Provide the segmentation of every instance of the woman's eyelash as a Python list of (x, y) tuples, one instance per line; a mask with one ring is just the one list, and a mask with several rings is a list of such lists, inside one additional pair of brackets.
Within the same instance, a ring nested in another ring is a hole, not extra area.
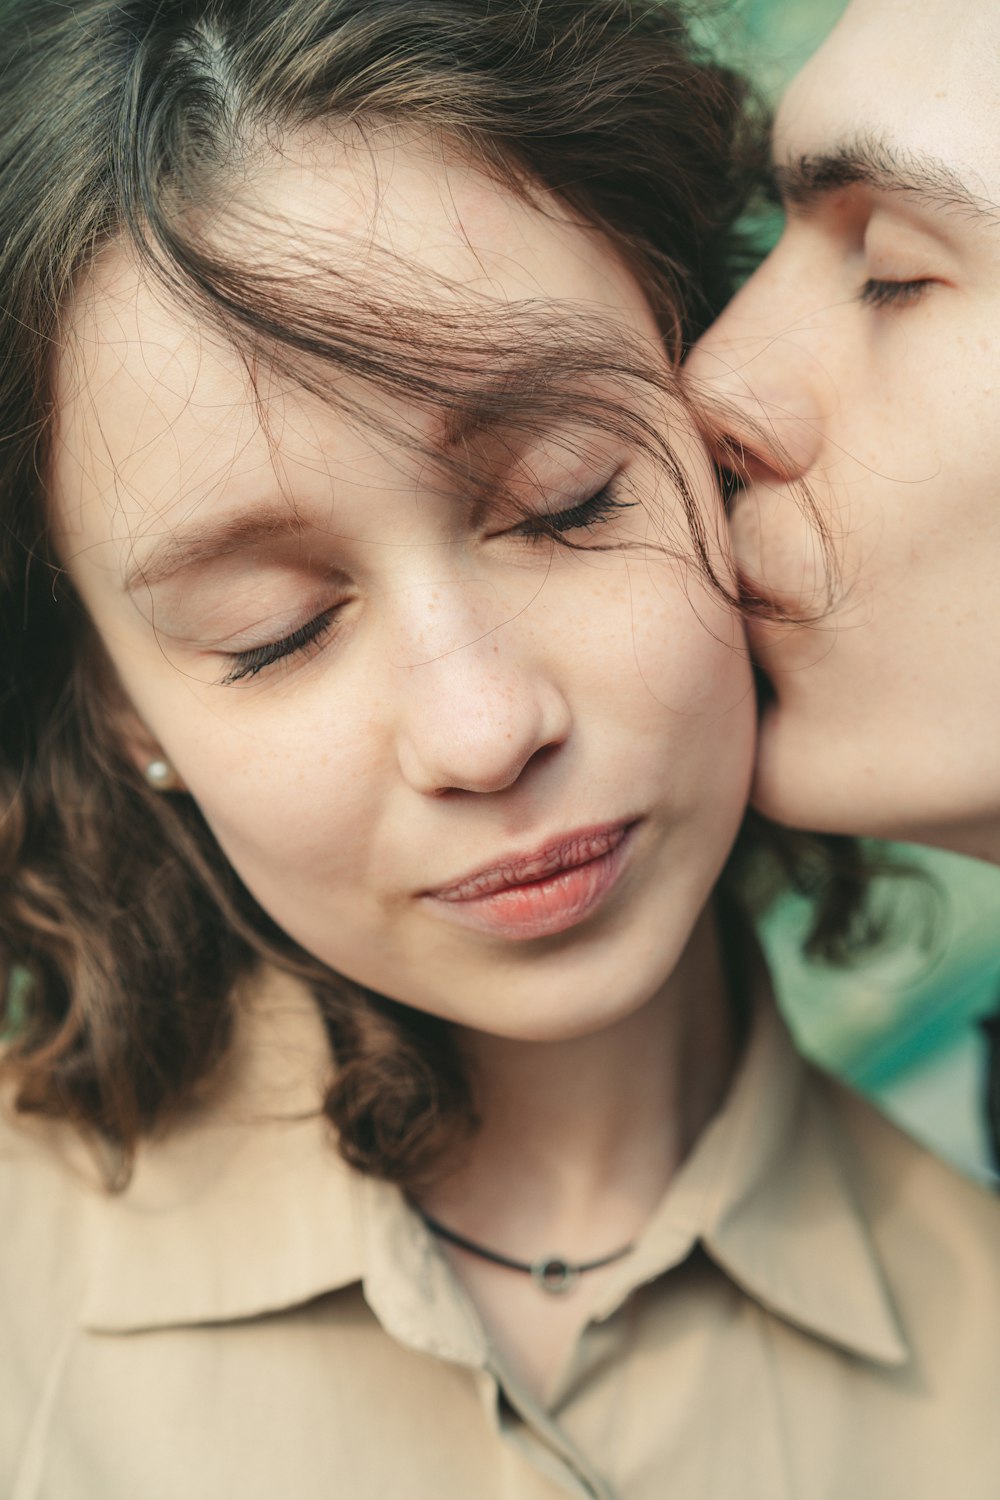
[(893, 281), (870, 278), (864, 284), (860, 293), (860, 301), (868, 307), (879, 308), (912, 304), (921, 298), (933, 283), (929, 278)]
[(221, 681), (224, 686), (255, 676), (281, 659), (306, 651), (311, 647), (318, 646), (326, 636), (333, 625), (336, 609), (328, 609), (315, 617), (297, 630), (280, 640), (230, 655), (231, 667)]
[(610, 481), (592, 496), (561, 511), (528, 517), (514, 528), (515, 534), (530, 537), (551, 536), (561, 536), (573, 530), (593, 528), (610, 518), (614, 513), (631, 508), (636, 502), (616, 499), (614, 492), (614, 481)]

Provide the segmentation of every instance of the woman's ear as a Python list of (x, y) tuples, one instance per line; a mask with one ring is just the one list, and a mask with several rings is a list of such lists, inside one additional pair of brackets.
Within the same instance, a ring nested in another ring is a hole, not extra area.
[(115, 751), (133, 766), (152, 789), (161, 792), (187, 793), (188, 788), (172, 765), (163, 748), (144, 722), (131, 702), (103, 643), (89, 620), (84, 615), (81, 648), (87, 659), (87, 687), (86, 704), (96, 736), (105, 753)]
[(122, 708), (116, 731), (121, 745), (127, 757), (141, 774), (151, 788), (160, 792), (186, 792), (187, 788), (160, 745), (130, 705)]

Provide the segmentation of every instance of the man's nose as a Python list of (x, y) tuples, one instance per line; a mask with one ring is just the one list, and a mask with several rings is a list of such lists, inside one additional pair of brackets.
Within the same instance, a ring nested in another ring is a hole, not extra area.
[(827, 423), (838, 399), (824, 356), (820, 317), (796, 313), (776, 271), (767, 261), (746, 284), (693, 350), (687, 368), (696, 398), (703, 398), (720, 439), (720, 458), (743, 479), (787, 484), (807, 477), (820, 459)]
[(416, 791), (431, 797), (457, 791), (483, 793), (503, 791), (517, 783), (531, 765), (568, 740), (571, 710), (563, 693), (512, 622), (477, 638), (472, 620), (468, 620), (464, 639), (452, 628), (450, 644), (442, 641), (437, 630), (434, 654), (397, 669), (400, 697), (396, 758), (405, 781)]

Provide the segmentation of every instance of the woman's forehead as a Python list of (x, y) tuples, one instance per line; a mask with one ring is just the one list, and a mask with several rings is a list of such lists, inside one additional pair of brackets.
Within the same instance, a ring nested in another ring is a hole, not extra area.
[(229, 463), (239, 467), (254, 420), (251, 381), (236, 349), (165, 294), (121, 247), (109, 247), (75, 299), (55, 383), (56, 422), (52, 452), (51, 497), (57, 509), (56, 528), (63, 533), (88, 530), (88, 510), (98, 495), (124, 517), (137, 504), (169, 500), (163, 488), (169, 474), (175, 491), (195, 489), (226, 452)]
[[(224, 253), (242, 213), (247, 215), (241, 254), (281, 276), (291, 264), (323, 284), (323, 268), (344, 268), (348, 285), (367, 287), (388, 305), (413, 299), (413, 309), (456, 317), (467, 304), (471, 328), (515, 307), (565, 309), (570, 322), (584, 314), (655, 345), (657, 328), (640, 288), (605, 240), (561, 214), (544, 212), (430, 140), (380, 137), (365, 150), (327, 135), (304, 140), (297, 154), (287, 146), (256, 174), (252, 190), (260, 202), (231, 203), (217, 229)], [(86, 506), (100, 493), (124, 521), (128, 512), (189, 502), (218, 481), (219, 464), (227, 465), (235, 482), (274, 466), (276, 445), (286, 461), (309, 464), (330, 455), (332, 429), (341, 459), (363, 452), (339, 415), (260, 354), (248, 355), (158, 283), (127, 248), (108, 246), (80, 288), (68, 320), (66, 345), (56, 384), (57, 427), (53, 455), (53, 490), (63, 531), (87, 530)], [(372, 391), (365, 396), (366, 409), (377, 424), (383, 404), (387, 425), (399, 422), (399, 401)], [(251, 258), (245, 234), (255, 228), (262, 240)], [(335, 275), (328, 317), (337, 318)], [(429, 413), (410, 414), (425, 429)]]
[(536, 184), (519, 192), (473, 161), (470, 149), (437, 133), (384, 125), (374, 132), (318, 130), (296, 134), (262, 161), (230, 203), (235, 214), (248, 210), (261, 227), (276, 228), (281, 241), (275, 253), (302, 253), (312, 259), (336, 261), (342, 255), (354, 267), (370, 253), (372, 275), (390, 274), (394, 264), (417, 279), (424, 275), (442, 298), (480, 295), (505, 300), (533, 298), (588, 301), (616, 315), (635, 302), (638, 290), (627, 268), (599, 233), (578, 221), (555, 195)]

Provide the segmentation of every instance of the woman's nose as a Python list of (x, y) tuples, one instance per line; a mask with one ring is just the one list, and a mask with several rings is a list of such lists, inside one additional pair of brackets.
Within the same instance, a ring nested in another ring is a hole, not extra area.
[(711, 423), (718, 433), (721, 462), (747, 481), (793, 482), (806, 478), (815, 467), (823, 449), (827, 422), (835, 409), (837, 394), (824, 358), (822, 330), (816, 317), (796, 316), (781, 293), (781, 281), (766, 261), (692, 350), (687, 368), (694, 394), (708, 406)]
[(514, 785), (534, 762), (566, 741), (570, 728), (570, 710), (562, 691), (529, 652), (519, 651), (515, 632), (502, 628), (476, 640), (474, 636), (431, 658), (400, 668), (402, 700), (397, 740), (398, 763), (405, 781), (421, 794), (436, 796), (455, 791), (483, 793), (502, 791)]

